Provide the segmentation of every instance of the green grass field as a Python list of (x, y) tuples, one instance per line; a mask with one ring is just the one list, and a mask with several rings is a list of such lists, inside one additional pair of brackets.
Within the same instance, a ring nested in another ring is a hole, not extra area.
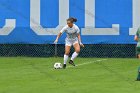
[(64, 58), (38, 58), (18, 57), (14, 57), (10, 58), (6, 57), (1, 57), (0, 60), (0, 93), (140, 93), (140, 83), (139, 81), (135, 81), (137, 74), (137, 69), (140, 65), (140, 61), (137, 59), (120, 59), (116, 58), (112, 59), (108, 58), (105, 61), (104, 58), (79, 58), (75, 60), (76, 65), (77, 64), (83, 64), (85, 65), (80, 65), (76, 67), (70, 67), (64, 70), (63, 69), (59, 70), (54, 70), (52, 65), (56, 62), (62, 62)]

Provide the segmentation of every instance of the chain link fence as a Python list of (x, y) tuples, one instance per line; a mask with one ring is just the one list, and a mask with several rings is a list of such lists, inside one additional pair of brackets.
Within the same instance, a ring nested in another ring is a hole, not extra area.
[[(58, 45), (50, 44), (44, 45), (32, 44), (26, 45), (28, 44), (1, 44), (0, 47), (0, 56), (9, 57), (23, 56), (30, 57), (55, 57), (53, 56), (63, 57), (65, 50), (65, 45), (59, 44)], [(81, 48), (81, 52), (79, 56), (80, 57), (89, 57), (106, 58), (132, 58), (136, 57), (135, 49), (136, 45), (132, 44), (121, 45), (119, 44), (96, 44), (92, 45), (85, 45), (85, 48)], [(71, 52), (70, 55), (74, 52), (74, 48), (71, 48)]]

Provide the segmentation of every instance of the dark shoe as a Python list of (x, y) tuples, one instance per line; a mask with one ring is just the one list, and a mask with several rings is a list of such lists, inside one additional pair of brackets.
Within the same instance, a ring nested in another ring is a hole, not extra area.
[(63, 64), (63, 69), (67, 68), (66, 67), (66, 64)]
[(75, 66), (74, 62), (71, 60), (70, 59), (69, 64), (70, 64), (74, 66)]

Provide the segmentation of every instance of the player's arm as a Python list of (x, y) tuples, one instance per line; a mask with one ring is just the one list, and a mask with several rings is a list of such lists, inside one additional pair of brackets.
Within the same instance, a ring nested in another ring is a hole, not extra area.
[(137, 41), (138, 41), (138, 37), (139, 36), (135, 35), (134, 40)]
[(80, 46), (84, 47), (84, 45), (83, 45), (81, 40), (81, 36), (78, 32), (78, 35), (77, 35)]
[(56, 45), (58, 41), (62, 34), (60, 31), (59, 34), (57, 36), (55, 41), (54, 42)]
[(83, 46), (81, 39), (80, 30), (77, 26), (77, 35), (80, 46), (84, 47), (84, 44)]
[(138, 29), (134, 38), (135, 41), (138, 41), (139, 40), (139, 36), (138, 38), (139, 34), (139, 31), (140, 29)]
[(55, 41), (54, 42), (56, 45), (63, 32), (65, 32), (66, 28), (65, 26), (59, 33), (57, 36)]

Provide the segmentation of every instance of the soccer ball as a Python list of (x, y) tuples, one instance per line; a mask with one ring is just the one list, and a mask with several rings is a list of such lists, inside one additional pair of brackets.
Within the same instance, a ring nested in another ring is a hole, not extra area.
[(61, 69), (62, 68), (62, 64), (60, 63), (55, 63), (54, 66), (55, 69)]

